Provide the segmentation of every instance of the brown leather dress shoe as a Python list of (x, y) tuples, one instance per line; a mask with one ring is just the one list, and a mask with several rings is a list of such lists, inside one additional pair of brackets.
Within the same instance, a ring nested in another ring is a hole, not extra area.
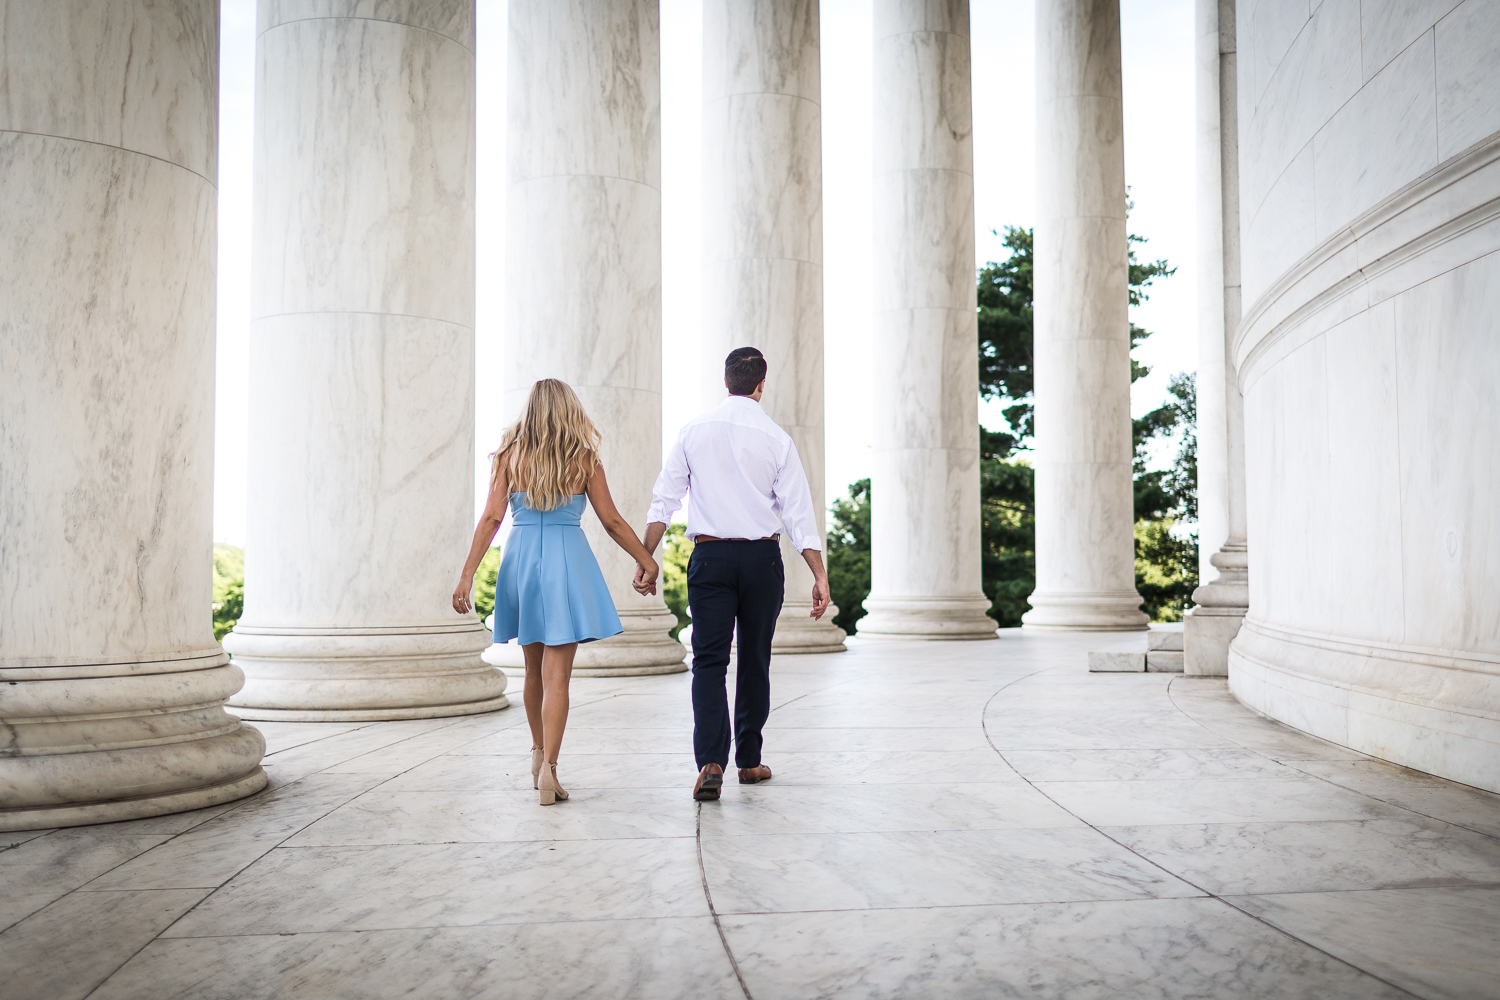
[(723, 778), (723, 770), (719, 765), (711, 763), (702, 768), (699, 774), (693, 790), (694, 799), (700, 801), (715, 801), (719, 799)]
[(752, 768), (740, 768), (738, 774), (740, 784), (753, 784), (768, 780), (772, 777), (772, 770), (766, 765), (762, 764)]

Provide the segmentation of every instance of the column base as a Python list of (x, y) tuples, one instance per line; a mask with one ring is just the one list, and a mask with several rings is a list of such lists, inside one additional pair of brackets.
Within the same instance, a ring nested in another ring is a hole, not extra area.
[[(670, 636), (670, 631), (676, 624), (676, 617), (669, 612), (627, 612), (619, 613), (624, 630), (620, 635), (579, 645), (574, 662), (573, 675), (594, 677), (637, 676), (677, 673), (688, 670), (685, 660), (687, 651), (682, 644)], [(512, 677), (524, 677), (525, 669), (523, 648), (513, 641), (491, 644), (482, 654), (482, 659)]]
[(1184, 673), (1188, 675), (1207, 676), (1228, 676), (1229, 645), (1238, 633), (1247, 611), (1243, 608), (1237, 609), (1209, 608), (1199, 606), (1189, 611), (1184, 620)]
[(222, 705), (243, 683), (243, 675), (215, 645), (211, 650), (191, 651), (170, 659), (107, 663), (0, 667), (0, 726), (7, 743), (0, 765), (0, 830), (13, 831), (120, 821), (208, 807), (253, 794), (267, 784), (260, 763), (266, 746), (261, 733), (225, 712)]
[(810, 618), (811, 600), (794, 602), (784, 602), (777, 620), (772, 646), (772, 655), (798, 655), (832, 653), (847, 651), (845, 640), (847, 633), (832, 622), (839, 609), (830, 604), (820, 620)]
[(489, 644), (489, 633), (476, 620), (454, 626), (415, 627), (408, 629), (300, 629), (242, 625), (225, 637), (224, 645), (247, 676), (244, 688), (229, 701), (229, 709), (244, 719), (271, 721), (385, 721), (463, 716), (500, 710), (508, 706), (506, 676), (480, 659)]
[(69, 805), (31, 809), (0, 810), (0, 833), (90, 825), (140, 819), (207, 808), (250, 796), (266, 788), (268, 779), (263, 769), (258, 764), (251, 773), (224, 783), (161, 795), (77, 805)]
[(998, 638), (997, 625), (986, 613), (991, 602), (982, 595), (946, 597), (869, 597), (862, 603), (868, 613), (858, 621), (857, 635), (861, 639), (933, 640), (981, 640)]
[(1112, 631), (1147, 630), (1150, 617), (1139, 608), (1143, 598), (1132, 590), (1120, 592), (1086, 593), (1053, 593), (1035, 592), (1027, 599), (1032, 608), (1022, 616), (1023, 627), (1036, 630), (1081, 631)]

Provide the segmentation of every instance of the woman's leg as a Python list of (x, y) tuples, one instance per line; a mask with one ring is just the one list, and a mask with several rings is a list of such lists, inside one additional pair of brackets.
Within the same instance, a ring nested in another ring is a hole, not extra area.
[(543, 715), (544, 687), (542, 677), (543, 652), (545, 648), (542, 643), (533, 643), (522, 646), (525, 664), (525, 677), (523, 691), (523, 699), (528, 723), (531, 731), (533, 748), (542, 747), (544, 734)]
[(569, 708), (569, 685), (572, 667), (578, 643), (543, 647), (540, 671), (544, 695), (541, 709), (544, 755), (546, 762), (553, 764), (557, 762)]

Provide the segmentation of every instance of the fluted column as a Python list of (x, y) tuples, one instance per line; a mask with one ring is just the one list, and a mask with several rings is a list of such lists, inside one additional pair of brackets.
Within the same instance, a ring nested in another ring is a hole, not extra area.
[(873, 370), (876, 395), (872, 479), (872, 587), (858, 635), (879, 638), (984, 639), (997, 637), (981, 587), (977, 348), (971, 79), (968, 0), (877, 0), (874, 7), (874, 139)]
[(0, 22), (0, 363), (0, 831), (125, 820), (211, 806), (264, 788), (262, 735), (222, 709), (244, 679), (213, 639), (211, 611), (216, 219), (218, 11), (214, 1), (9, 4)]
[[(573, 386), (603, 436), (602, 458), (614, 500), (625, 519), (641, 530), (661, 460), (661, 287), (659, 23), (656, 0), (511, 0), (509, 11), (509, 94), (505, 362), (505, 405), (509, 419), (518, 414), (535, 380), (556, 377)], [(625, 628), (621, 636), (579, 646), (574, 672), (585, 674), (637, 674), (685, 671), (683, 646), (669, 636), (676, 620), (659, 597), (640, 597), (630, 586), (635, 564), (604, 532), (597, 519), (586, 513), (583, 524)], [(522, 667), (521, 649), (515, 643), (492, 647), (486, 658), (513, 670)], [(500, 428), (489, 429), (498, 445)]]
[(351, 0), (260, 0), (257, 59), (250, 377), (249, 489), (245, 613), (225, 644), (249, 678), (233, 705), (249, 718), (301, 720), (377, 720), (474, 714), (506, 707), (505, 677), (479, 659), (490, 637), (476, 617), (454, 615), (449, 597), (472, 531), (474, 227), (474, 3), (387, 2), (373, 7)]
[(1200, 582), (1192, 597), (1196, 607), (1187, 615), (1184, 632), (1185, 673), (1223, 675), (1228, 673), (1228, 648), (1247, 612), (1249, 601), (1243, 417), (1243, 400), (1227, 347), (1241, 316), (1235, 0), (1198, 0), (1196, 77), (1198, 262), (1199, 266), (1199, 358), (1197, 384)]
[[(808, 478), (821, 536), (825, 527), (821, 112), (818, 0), (705, 0), (703, 7), (703, 220), (702, 349), (705, 407), (723, 400), (723, 361), (732, 349), (745, 346), (760, 348), (768, 362), (768, 386), (761, 405), (791, 435)], [(842, 652), (845, 633), (832, 623), (833, 608), (819, 622), (809, 618), (813, 577), (784, 532), (785, 597), (773, 644), (773, 653)]]
[(1127, 254), (1119, 10), (1118, 0), (1039, 0), (1037, 11), (1037, 221), (1035, 229), (1036, 587), (1023, 621), (1027, 627), (1090, 630), (1146, 628), (1147, 619), (1134, 586), (1132, 463)]

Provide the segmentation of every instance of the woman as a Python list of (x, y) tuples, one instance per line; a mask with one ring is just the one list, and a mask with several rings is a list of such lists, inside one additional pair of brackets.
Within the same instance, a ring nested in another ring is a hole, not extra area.
[(496, 643), (517, 638), (525, 657), (524, 703), (532, 737), (532, 776), (543, 806), (569, 797), (557, 780), (556, 767), (569, 707), (568, 685), (578, 644), (619, 634), (623, 628), (596, 560), (580, 526), (586, 496), (610, 537), (637, 561), (636, 591), (653, 594), (659, 567), (614, 506), (598, 456), (600, 436), (571, 388), (556, 378), (535, 382), (520, 419), (505, 435), (499, 450), (492, 454), (489, 498), (451, 603), (458, 614), (472, 613), (473, 577), (509, 506), (513, 525), (497, 576), (493, 629)]

